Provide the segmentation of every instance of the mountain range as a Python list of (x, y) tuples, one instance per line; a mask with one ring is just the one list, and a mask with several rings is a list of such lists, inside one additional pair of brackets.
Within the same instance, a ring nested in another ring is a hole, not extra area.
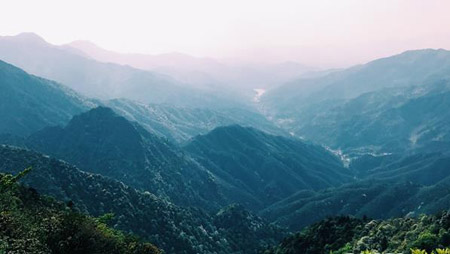
[(259, 209), (303, 189), (308, 190), (317, 190), (337, 186), (351, 180), (351, 172), (343, 166), (341, 161), (330, 152), (321, 147), (304, 143), (300, 141), (279, 136), (270, 135), (252, 128), (246, 128), (236, 125), (224, 127), (219, 127), (205, 135), (197, 136), (185, 146), (185, 150), (193, 154), (204, 167), (209, 169), (212, 173), (232, 188), (234, 196), (241, 197), (238, 201), (244, 204), (250, 202), (244, 198), (248, 195), (258, 203), (250, 205), (251, 208), (256, 205)]
[[(255, 129), (235, 125), (217, 128), (205, 136), (196, 136), (183, 147), (179, 148), (167, 141), (148, 132), (137, 123), (130, 122), (107, 108), (99, 107), (76, 116), (64, 127), (48, 127), (36, 132), (25, 138), (12, 140), (5, 137), (4, 142), (34, 150), (60, 158), (86, 171), (103, 175), (123, 182), (135, 188), (153, 193), (160, 197), (168, 199), (178, 205), (200, 207), (210, 210), (236, 202), (240, 203), (251, 209), (261, 208), (300, 190), (307, 189), (317, 190), (340, 185), (351, 179), (351, 172), (343, 167), (341, 161), (331, 153), (320, 147), (278, 136), (269, 135)], [(217, 153), (211, 154), (210, 147)], [(291, 179), (288, 186), (285, 179)], [(269, 153), (271, 157), (265, 159)]]
[(430, 50), (408, 51), (402, 54), (382, 59), (341, 71), (337, 71), (322, 77), (301, 80), (283, 85), (263, 95), (261, 100), (268, 115), (291, 132), (306, 139), (325, 145), (350, 155), (370, 152), (378, 154), (387, 153), (401, 153), (413, 150), (444, 150), (448, 144), (447, 128), (448, 124), (446, 115), (449, 71), (450, 67), (450, 52), (445, 50)]
[[(450, 99), (450, 52), (442, 49), (414, 50), (347, 69), (305, 74), (297, 64), (256, 68), (255, 74), (268, 67), (274, 71), (259, 79), (267, 79), (256, 100), (246, 92), (255, 88), (255, 77), (238, 93), (229, 73), (237, 69), (210, 59), (203, 59), (173, 54), (160, 56), (123, 54), (110, 52), (82, 42), (59, 46), (52, 45), (32, 33), (0, 38), (0, 145), (0, 172), (16, 174), (30, 166), (34, 168), (21, 182), (23, 191), (59, 201), (40, 202), (39, 208), (47, 212), (52, 205), (59, 208), (51, 211), (59, 215), (80, 214), (91, 225), (98, 225), (95, 218), (111, 217), (109, 227), (139, 236), (168, 253), (276, 253), (311, 253), (361, 251), (370, 248), (395, 251), (411, 247), (425, 248), (421, 241), (424, 236), (415, 231), (411, 232), (404, 225), (417, 225), (433, 238), (433, 249), (447, 242), (447, 215), (419, 216), (449, 209), (450, 202), (450, 117), (448, 111)], [(183, 75), (198, 70), (203, 78), (191, 79)], [(283, 84), (279, 83), (301, 75), (303, 77)], [(238, 72), (234, 78), (246, 82)], [(22, 194), (13, 193), (21, 200), (26, 200)], [(223, 68), (223, 77), (215, 72)], [(404, 242), (390, 241), (391, 236)], [(329, 239), (341, 234), (338, 240)], [(279, 78), (275, 74), (285, 71)], [(10, 210), (15, 206), (6, 204)]]
[[(0, 149), (0, 172), (17, 174), (22, 168), (31, 166), (34, 170), (24, 179), (24, 183), (42, 193), (64, 201), (74, 203), (76, 208), (93, 216), (100, 216), (106, 213), (114, 213), (112, 224), (116, 228), (136, 234), (148, 240), (169, 253), (208, 253), (212, 252), (221, 253), (247, 253), (268, 245), (273, 244), (283, 236), (283, 232), (275, 227), (269, 225), (257, 217), (242, 217), (241, 212), (237, 213), (225, 210), (216, 217), (200, 210), (195, 208), (184, 208), (176, 206), (163, 200), (148, 192), (141, 192), (122, 183), (97, 174), (84, 172), (65, 162), (34, 152), (4, 145)], [(229, 224), (219, 224), (223, 217), (230, 221), (235, 220), (248, 220), (244, 223), (249, 226), (238, 228)], [(235, 234), (237, 230), (243, 230), (242, 234), (246, 233), (254, 241), (238, 242), (244, 240), (227, 235), (229, 230)], [(257, 235), (266, 235), (262, 240)], [(257, 228), (248, 228), (256, 224)], [(217, 226), (213, 223), (218, 219)], [(263, 240), (268, 242), (262, 244)]]
[(217, 108), (241, 104), (237, 93), (232, 96), (225, 91), (222, 92), (202, 89), (196, 89), (188, 84), (179, 82), (169, 76), (155, 72), (138, 69), (129, 66), (112, 63), (105, 63), (97, 61), (83, 54), (78, 50), (64, 46), (58, 46), (50, 44), (40, 37), (32, 33), (25, 33), (15, 36), (6, 36), (0, 37), (0, 59), (21, 68), (27, 72), (62, 83), (74, 90), (87, 96), (105, 99), (126, 98), (140, 101), (146, 103), (167, 103), (173, 105)]
[(38, 77), (30, 75), (19, 69), (5, 62), (0, 61), (0, 99), (1, 103), (0, 112), (2, 119), (0, 122), (0, 132), (5, 133), (21, 135), (26, 135), (50, 125), (55, 125), (67, 123), (71, 119), (73, 115), (80, 113), (92, 107), (92, 103), (70, 90), (55, 82)]
[(272, 64), (270, 63), (241, 63), (238, 61), (223, 59), (201, 58), (175, 52), (171, 53), (155, 55), (145, 54), (124, 54), (106, 50), (88, 41), (75, 41), (64, 46), (76, 49), (83, 54), (101, 62), (128, 65), (140, 69), (154, 71), (171, 76), (182, 82), (187, 82), (198, 87), (219, 87), (227, 89), (231, 88), (249, 92), (253, 89), (258, 88), (262, 88), (266, 89), (287, 81), (318, 71), (318, 68), (310, 67), (293, 61)]

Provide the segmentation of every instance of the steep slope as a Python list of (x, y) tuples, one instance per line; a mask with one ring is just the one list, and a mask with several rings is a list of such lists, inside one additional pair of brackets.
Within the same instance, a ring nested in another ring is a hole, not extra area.
[(373, 218), (388, 218), (396, 216), (403, 216), (409, 214), (434, 213), (446, 208), (450, 201), (450, 193), (448, 187), (450, 183), (450, 156), (441, 154), (429, 154), (427, 155), (416, 155), (396, 160), (381, 166), (370, 169), (366, 174), (366, 179), (335, 188), (322, 191), (301, 191), (284, 200), (274, 204), (264, 210), (261, 214), (270, 220), (274, 220), (283, 225), (289, 226), (292, 230), (296, 230), (327, 217), (341, 214), (360, 216), (366, 215)]
[(19, 135), (26, 135), (50, 125), (66, 124), (72, 116), (86, 110), (93, 106), (86, 99), (78, 95), (72, 91), (54, 82), (30, 75), (19, 69), (0, 60), (0, 114), (1, 118), (0, 125), (0, 133), (9, 133)]
[(75, 115), (85, 111), (98, 105), (102, 105), (113, 108), (117, 112), (132, 121), (138, 122), (150, 132), (176, 143), (184, 142), (196, 135), (206, 133), (216, 127), (224, 125), (235, 124), (258, 127), (270, 133), (285, 134), (282, 130), (277, 127), (258, 112), (237, 108), (227, 108), (219, 109), (178, 107), (167, 105), (147, 104), (125, 99), (120, 99), (101, 101), (86, 98), (76, 93), (63, 85), (28, 74), (20, 69), (4, 62), (0, 61), (0, 134), (14, 134), (20, 136), (26, 136), (47, 126), (64, 125)]
[[(0, 146), (0, 172), (17, 173), (17, 169), (33, 166), (33, 171), (24, 179), (24, 183), (34, 188), (41, 193), (52, 196), (60, 200), (73, 201), (75, 207), (96, 217), (108, 213), (115, 213), (112, 223), (116, 228), (135, 233), (160, 247), (167, 253), (181, 254), (208, 253), (251, 253), (260, 248), (259, 244), (265, 242), (264, 246), (276, 244), (284, 234), (275, 227), (269, 226), (259, 218), (253, 217), (256, 222), (247, 221), (250, 225), (257, 223), (262, 226), (258, 228), (253, 228), (253, 234), (260, 236), (265, 234), (264, 230), (271, 228), (273, 234), (255, 242), (246, 242), (244, 238), (237, 238), (231, 235), (240, 232), (236, 226), (231, 232), (225, 227), (219, 224), (215, 224), (215, 215), (211, 215), (198, 209), (181, 208), (158, 198), (152, 194), (138, 191), (120, 182), (97, 175), (81, 171), (65, 162), (34, 152), (6, 146)], [(244, 226), (241, 235), (249, 231)]]
[(157, 254), (161, 253), (156, 247), (149, 243), (143, 243), (137, 240), (134, 236), (126, 235), (119, 231), (109, 228), (102, 219), (95, 219), (76, 212), (65, 204), (48, 197), (39, 195), (35, 189), (22, 187), (16, 183), (20, 176), (15, 176), (0, 174), (0, 215), (0, 252), (5, 253), (81, 253), (142, 254)]
[(116, 179), (136, 188), (149, 191), (161, 197), (168, 198), (176, 204), (214, 208), (219, 207), (225, 203), (220, 195), (214, 178), (209, 172), (168, 142), (148, 132), (137, 124), (133, 123), (118, 115), (108, 108), (98, 107), (87, 112), (76, 116), (64, 127), (50, 127), (33, 134), (26, 140), (26, 144), (29, 148), (46, 153), (65, 160), (86, 171), (96, 173)]
[(448, 116), (445, 110), (448, 106), (450, 58), (450, 52), (443, 50), (417, 50), (374, 61), (367, 64), (331, 74), (317, 79), (301, 80), (296, 83), (288, 84), (268, 93), (262, 99), (266, 106), (266, 110), (282, 125), (297, 135), (348, 153), (360, 150), (378, 153), (389, 152), (399, 152), (431, 145), (436, 149), (448, 147)]
[(288, 196), (302, 189), (309, 189), (316, 190), (338, 185), (350, 180), (350, 172), (343, 167), (339, 159), (321, 147), (306, 144), (297, 140), (267, 134), (252, 128), (246, 128), (236, 125), (217, 128), (206, 135), (196, 137), (185, 146), (185, 150), (196, 156), (201, 163), (213, 173), (228, 190), (228, 195), (238, 198), (240, 202), (254, 208), (258, 208)]
[(273, 134), (284, 135), (288, 134), (276, 126), (261, 114), (252, 110), (248, 110), (239, 108), (228, 108), (218, 109), (200, 108), (178, 107), (167, 105), (145, 104), (134, 101), (122, 99), (116, 99), (102, 102), (103, 105), (111, 108), (115, 111), (131, 121), (135, 121), (152, 133), (166, 138), (175, 143), (184, 143), (196, 135), (205, 134), (217, 127), (235, 124), (254, 127)]
[(147, 103), (166, 103), (184, 106), (199, 106), (218, 107), (238, 103), (237, 97), (226, 97), (218, 93), (214, 94), (207, 91), (190, 88), (185, 84), (176, 81), (168, 76), (154, 72), (137, 69), (127, 66), (110, 63), (102, 63), (80, 53), (74, 49), (50, 44), (35, 34), (25, 33), (14, 36), (8, 36), (0, 37), (0, 59), (11, 63), (30, 73), (60, 82), (85, 95), (102, 99), (123, 98), (135, 99)]

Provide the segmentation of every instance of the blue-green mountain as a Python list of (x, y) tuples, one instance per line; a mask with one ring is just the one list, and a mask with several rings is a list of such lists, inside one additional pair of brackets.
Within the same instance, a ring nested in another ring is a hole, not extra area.
[(71, 119), (73, 115), (80, 113), (92, 107), (91, 103), (69, 89), (55, 82), (31, 75), (7, 63), (0, 61), (0, 133), (6, 133), (20, 135), (27, 135), (47, 126), (54, 125), (65, 124)]
[(336, 72), (318, 78), (304, 79), (287, 84), (267, 93), (262, 99), (266, 110), (282, 125), (296, 135), (335, 149), (340, 149), (353, 157), (368, 153), (401, 153), (413, 150), (425, 151), (429, 149), (441, 151), (447, 149), (449, 144), (448, 106), (450, 62), (450, 52), (445, 50), (417, 50), (374, 61), (367, 64)]
[(351, 181), (352, 172), (345, 168), (339, 158), (323, 148), (315, 145), (307, 144), (299, 140), (267, 134), (253, 128), (246, 128), (236, 125), (217, 128), (206, 135), (196, 136), (184, 147), (186, 151), (194, 155), (198, 161), (228, 187), (233, 196), (241, 197), (237, 200), (244, 204), (249, 203), (250, 207), (261, 208), (303, 189), (316, 190), (337, 186), (343, 183)]

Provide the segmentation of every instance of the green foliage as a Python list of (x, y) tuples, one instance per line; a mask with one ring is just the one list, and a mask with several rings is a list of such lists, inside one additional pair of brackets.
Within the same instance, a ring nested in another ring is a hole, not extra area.
[(444, 248), (439, 248), (432, 250), (428, 251), (424, 249), (411, 248), (410, 251), (411, 254), (450, 254), (450, 249), (448, 248), (442, 249)]
[(97, 218), (98, 222), (103, 224), (107, 224), (114, 219), (115, 216), (114, 213), (107, 213)]
[(31, 170), (28, 168), (15, 176), (0, 174), (0, 188), (5, 191), (0, 192), (0, 253), (23, 253), (44, 254), (48, 253), (69, 254), (83, 254), (87, 253), (106, 254), (161, 254), (158, 248), (148, 243), (144, 243), (135, 237), (109, 227), (103, 222), (112, 217), (110, 213), (98, 219), (92, 218), (69, 209), (64, 204), (39, 195), (34, 190), (18, 185), (17, 181), (26, 175)]
[[(94, 174), (83, 172), (67, 163), (42, 155), (38, 153), (12, 147), (0, 146), (0, 171), (7, 172), (12, 168), (23, 168), (29, 165), (33, 165), (33, 171), (22, 181), (43, 194), (52, 196), (59, 200), (69, 201), (64, 209), (75, 211), (82, 211), (96, 217), (96, 224), (100, 223), (98, 218), (108, 213), (114, 213), (113, 221), (101, 220), (102, 223), (127, 232), (132, 232), (159, 247), (167, 253), (174, 254), (186, 254), (209, 253), (226, 254), (230, 253), (241, 254), (253, 253), (261, 248), (278, 243), (287, 234), (284, 230), (272, 225), (251, 213), (237, 209), (220, 215), (211, 214), (195, 208), (185, 208), (174, 205), (148, 192), (141, 192), (122, 183)], [(17, 197), (9, 196), (10, 201), (1, 203), (8, 203), (11, 207)], [(179, 191), (174, 184), (169, 187)], [(17, 206), (24, 202), (18, 201)]]
[(432, 250), (436, 248), (439, 242), (438, 236), (429, 232), (422, 232), (417, 239), (417, 240), (414, 241), (411, 246), (415, 249), (423, 249), (427, 251), (427, 252), (431, 252)]
[(330, 254), (344, 254), (349, 253), (353, 251), (353, 247), (352, 247), (351, 243), (347, 243), (347, 244), (338, 250), (336, 251), (330, 251)]
[(9, 190), (10, 188), (15, 187), (16, 183), (22, 178), (28, 174), (32, 169), (32, 167), (29, 167), (15, 175), (8, 174), (4, 174), (0, 180), (0, 192), (5, 192)]
[(357, 233), (359, 232), (366, 221), (363, 219), (359, 219), (346, 216), (339, 216), (341, 217), (329, 218), (324, 220), (309, 227), (298, 233), (287, 238), (278, 246), (271, 249), (266, 253), (281, 254), (287, 254), (306, 253), (310, 254), (337, 253), (345, 253), (345, 251), (352, 248), (352, 241)]
[(376, 254), (377, 252), (373, 250), (365, 250), (360, 253), (362, 254)]
[(384, 220), (364, 220), (353, 218), (346, 218), (338, 217), (324, 220), (313, 225), (305, 229), (299, 233), (284, 240), (279, 245), (268, 250), (266, 253), (273, 254), (293, 254), (300, 253), (317, 254), (330, 253), (334, 254), (355, 253), (401, 253), (422, 254), (437, 254), (448, 253), (450, 249), (443, 249), (448, 246), (448, 236), (450, 228), (450, 211), (446, 211), (435, 215), (423, 215), (417, 218), (399, 218)]
[(450, 249), (448, 248), (443, 249), (439, 248), (438, 247), (435, 251), (435, 254), (450, 254)]

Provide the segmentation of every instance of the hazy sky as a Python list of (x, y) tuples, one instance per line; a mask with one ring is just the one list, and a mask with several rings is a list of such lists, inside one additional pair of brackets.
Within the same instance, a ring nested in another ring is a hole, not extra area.
[(178, 51), (196, 56), (207, 56), (219, 58), (238, 58), (257, 61), (274, 61), (295, 60), (306, 64), (330, 67), (335, 66), (346, 66), (397, 53), (408, 49), (427, 48), (450, 48), (450, 0), (313, 0), (309, 1), (295, 0), (224, 0), (220, 1), (212, 0), (125, 0), (73, 0), (0, 0), (0, 35), (12, 35), (22, 32), (35, 32), (53, 44), (61, 44), (80, 39), (89, 40), (105, 48), (122, 52), (159, 53)]

